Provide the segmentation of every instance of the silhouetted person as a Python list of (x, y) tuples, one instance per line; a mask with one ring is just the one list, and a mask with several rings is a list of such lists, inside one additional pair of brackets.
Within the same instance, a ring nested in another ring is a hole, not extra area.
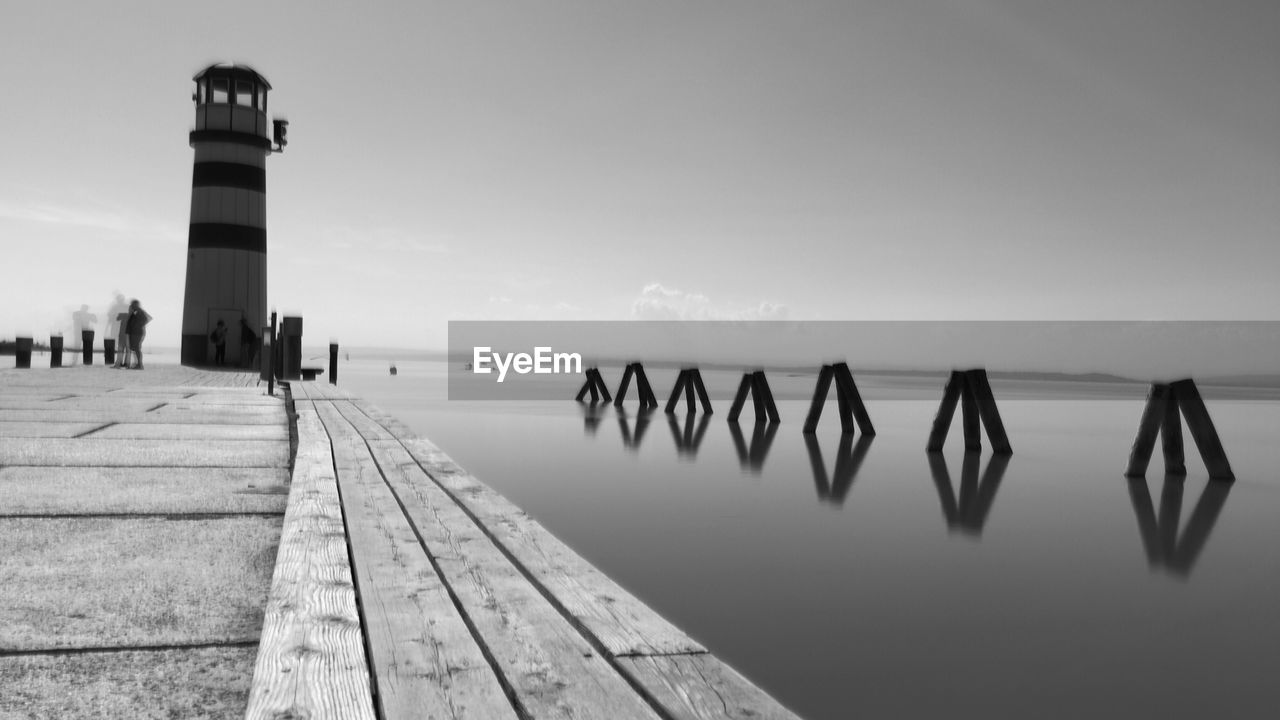
[(215, 349), (214, 358), (214, 364), (217, 366), (223, 366), (225, 362), (226, 348), (226, 338), (228, 329), (223, 320), (219, 319), (216, 323), (215, 329), (210, 333), (210, 340), (213, 344)]
[(118, 293), (108, 312), (108, 320), (107, 335), (116, 334), (118, 349), (116, 361), (113, 367), (118, 368), (127, 367), (129, 359), (129, 349), (128, 336), (126, 328), (129, 315), (129, 306), (122, 294)]
[(141, 306), (139, 300), (135, 299), (131, 302), (129, 313), (126, 322), (126, 328), (130, 349), (136, 358), (134, 369), (143, 369), (143, 361), (142, 344), (145, 337), (145, 328), (152, 318)]
[(83, 303), (79, 310), (72, 313), (72, 318), (74, 329), (73, 337), (81, 337), (84, 330), (93, 330), (93, 327), (97, 320), (97, 316), (89, 311), (89, 306)]
[(242, 363), (244, 367), (248, 368), (252, 367), (253, 360), (256, 355), (258, 337), (246, 319), (242, 316), (240, 319), (240, 336), (242, 359)]

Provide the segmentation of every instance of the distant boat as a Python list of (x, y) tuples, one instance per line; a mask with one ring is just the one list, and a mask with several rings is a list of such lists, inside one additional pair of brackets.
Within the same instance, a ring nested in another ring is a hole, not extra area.
[(397, 375), (397, 368), (393, 362), (390, 366), (390, 375), (394, 376)]

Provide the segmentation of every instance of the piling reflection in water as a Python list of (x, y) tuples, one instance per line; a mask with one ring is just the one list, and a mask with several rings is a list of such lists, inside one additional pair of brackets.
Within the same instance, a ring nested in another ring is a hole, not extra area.
[(744, 469), (750, 470), (754, 474), (760, 474), (780, 424), (779, 422), (755, 422), (750, 444), (747, 443), (738, 423), (734, 422), (728, 423), (740, 465)]
[(872, 435), (860, 435), (855, 442), (853, 434), (843, 433), (840, 437), (834, 468), (829, 479), (819, 442), (814, 434), (803, 434), (811, 466), (817, 494), (820, 501), (838, 506), (842, 505), (854, 481), (874, 438)]
[(649, 407), (643, 406), (636, 412), (634, 428), (632, 426), (625, 410), (615, 405), (624, 446), (633, 452), (638, 451), (654, 410)]
[(681, 458), (694, 459), (704, 437), (712, 415), (705, 414), (697, 415), (694, 411), (686, 414), (683, 430), (678, 422), (674, 413), (667, 414), (668, 424), (676, 446), (677, 453)]
[(590, 436), (594, 436), (597, 431), (606, 411), (612, 406), (606, 402), (605, 404), (598, 404), (594, 403), (588, 404), (584, 403), (581, 405), (583, 413), (584, 429), (584, 434)]
[(1184, 530), (1179, 534), (1185, 480), (1181, 475), (1167, 474), (1164, 479), (1158, 517), (1155, 511), (1147, 482), (1144, 478), (1128, 478), (1130, 495), (1149, 565), (1153, 569), (1164, 569), (1175, 575), (1185, 578), (1189, 576), (1211, 533), (1224, 506), (1233, 483), (1222, 480), (1209, 480), (1200, 496)]
[(953, 486), (945, 457), (939, 452), (927, 452), (930, 471), (938, 493), (944, 517), (950, 530), (957, 530), (973, 536), (980, 536), (1009, 463), (1011, 456), (1000, 454), (992, 455), (979, 481), (979, 471), (981, 456), (980, 452), (966, 451), (963, 457), (961, 468), (961, 478), (958, 502)]

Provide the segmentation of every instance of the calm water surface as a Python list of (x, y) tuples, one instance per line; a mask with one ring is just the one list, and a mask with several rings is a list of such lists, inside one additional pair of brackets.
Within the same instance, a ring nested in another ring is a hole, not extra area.
[[(1273, 717), (1280, 705), (1280, 411), (1280, 402), (1210, 399), (1209, 406), (1239, 480), (1232, 484), (1210, 483), (1188, 437), (1188, 478), (1164, 479), (1158, 451), (1147, 481), (1128, 481), (1122, 475), (1142, 407), (1141, 388), (1078, 387), (1081, 399), (1037, 399), (1033, 388), (995, 388), (1015, 452), (1006, 465), (988, 453), (965, 457), (955, 428), (940, 462), (922, 451), (942, 388), (932, 380), (907, 382), (891, 401), (873, 389), (865, 393), (878, 435), (868, 442), (842, 441), (833, 400), (812, 443), (800, 433), (808, 402), (784, 398), (776, 433), (756, 432), (748, 409), (738, 438), (724, 419), (735, 378), (706, 374), (718, 414), (686, 431), (684, 415), (637, 417), (633, 397), (625, 413), (572, 403), (447, 402), (442, 363), (401, 360), (394, 378), (383, 361), (352, 361), (341, 366), (341, 383), (431, 438), (465, 468), (521, 506), (593, 563), (791, 708), (807, 718), (1077, 718), (1089, 716), (1142, 718)], [(662, 401), (673, 379), (659, 372), (651, 378)], [(796, 378), (794, 386), (811, 392), (813, 378)]]

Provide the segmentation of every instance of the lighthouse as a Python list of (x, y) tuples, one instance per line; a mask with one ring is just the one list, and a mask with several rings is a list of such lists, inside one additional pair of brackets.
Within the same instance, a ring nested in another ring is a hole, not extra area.
[(214, 64), (194, 75), (195, 128), (189, 133), (194, 159), (181, 344), (181, 362), (185, 365), (209, 365), (215, 354), (210, 335), (221, 319), (226, 328), (226, 364), (238, 365), (252, 348), (241, 348), (239, 327), (242, 318), (259, 334), (267, 318), (267, 262), (265, 162), (268, 155), (284, 150), (287, 121), (277, 120), (268, 125), (267, 102), (271, 85), (256, 71), (244, 65)]

